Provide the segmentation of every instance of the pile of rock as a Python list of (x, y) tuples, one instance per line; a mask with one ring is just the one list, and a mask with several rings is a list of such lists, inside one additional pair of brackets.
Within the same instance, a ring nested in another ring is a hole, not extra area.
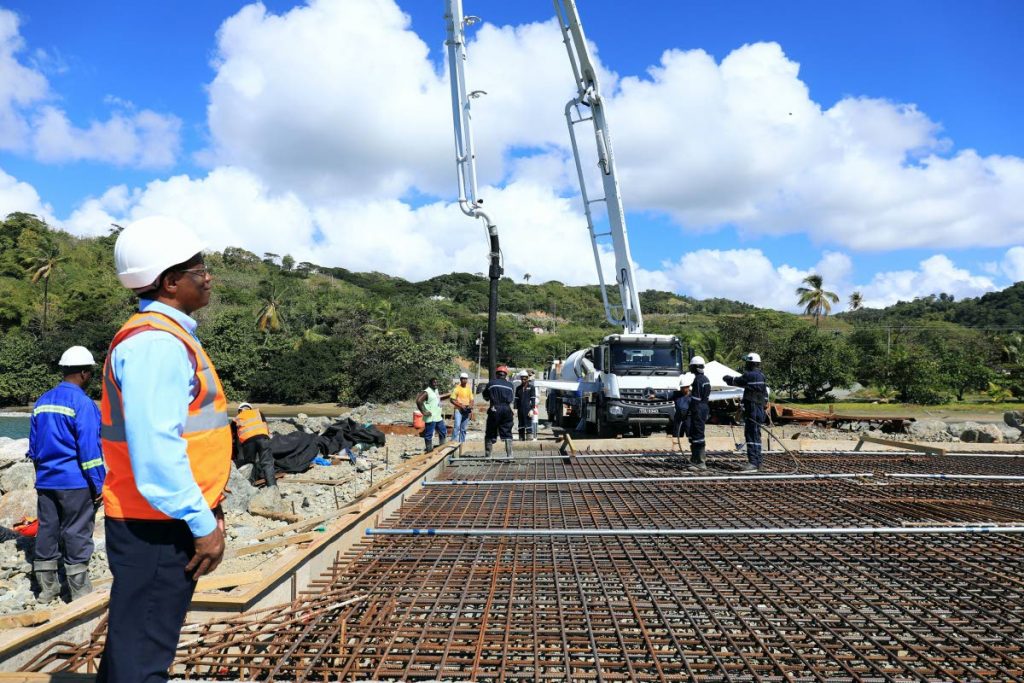
[(11, 439), (7, 437), (0, 437), (0, 526), (9, 528), (26, 516), (31, 517), (36, 515), (37, 501), (35, 487), (35, 473), (33, 464), (25, 458), (28, 447), (28, 439)]

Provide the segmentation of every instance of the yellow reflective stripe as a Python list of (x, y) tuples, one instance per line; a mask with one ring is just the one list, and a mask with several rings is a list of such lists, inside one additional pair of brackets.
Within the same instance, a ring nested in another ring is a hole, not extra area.
[(51, 405), (42, 405), (34, 407), (33, 415), (38, 415), (44, 413), (52, 413), (64, 415), (72, 418), (76, 416), (76, 411), (72, 408), (64, 406), (49, 404)]
[(84, 470), (86, 470), (101, 466), (105, 463), (102, 458), (98, 458), (82, 463), (81, 468)]

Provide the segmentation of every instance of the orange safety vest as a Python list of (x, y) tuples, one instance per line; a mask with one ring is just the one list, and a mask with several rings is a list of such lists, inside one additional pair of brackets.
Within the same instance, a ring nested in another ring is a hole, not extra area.
[(142, 312), (131, 317), (114, 337), (104, 365), (101, 410), (102, 421), (101, 428), (102, 446), (107, 469), (103, 495), (106, 516), (115, 519), (148, 520), (166, 520), (171, 519), (152, 507), (138, 490), (131, 465), (125, 427), (123, 398), (111, 365), (111, 353), (121, 341), (141, 331), (156, 330), (172, 334), (184, 344), (194, 364), (198, 391), (188, 406), (188, 414), (181, 437), (186, 440), (186, 450), (193, 476), (211, 510), (221, 502), (230, 472), (232, 445), (225, 393), (211, 361), (199, 342), (173, 319), (158, 312)]
[(264, 436), (269, 437), (269, 429), (267, 424), (258, 410), (254, 409), (246, 409), (238, 413), (235, 419), (239, 442), (244, 443), (257, 436)]

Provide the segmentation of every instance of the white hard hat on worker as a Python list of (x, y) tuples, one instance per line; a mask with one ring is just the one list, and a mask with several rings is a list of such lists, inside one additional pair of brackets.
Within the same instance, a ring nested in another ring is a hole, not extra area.
[(702, 356), (693, 356), (690, 361), (690, 366), (705, 366), (705, 361)]
[(192, 229), (177, 220), (163, 216), (151, 216), (133, 222), (124, 229), (117, 238), (114, 253), (117, 275), (122, 285), (138, 293), (142, 293), (153, 288), (162, 274), (172, 267), (186, 262), (202, 252), (205, 246)]
[(96, 365), (91, 353), (84, 346), (72, 346), (63, 353), (58, 363), (59, 367), (64, 368), (92, 367)]

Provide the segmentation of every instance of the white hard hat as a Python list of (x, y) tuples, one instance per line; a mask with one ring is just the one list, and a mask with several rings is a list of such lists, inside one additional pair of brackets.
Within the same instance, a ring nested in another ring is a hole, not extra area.
[(248, 409), (252, 409), (252, 405), (246, 402), (243, 402), (238, 405), (238, 411), (242, 411)]
[(696, 365), (701, 366), (705, 365), (705, 359), (701, 356), (695, 356), (690, 359), (690, 366)]
[(70, 367), (95, 366), (95, 362), (91, 353), (84, 346), (72, 346), (63, 353), (59, 361), (58, 366), (67, 368)]
[(162, 273), (172, 266), (183, 263), (202, 251), (205, 245), (190, 228), (175, 219), (162, 216), (152, 216), (135, 221), (127, 226), (117, 238), (114, 253), (116, 272), (122, 285), (137, 292), (146, 290), (153, 286)]
[(760, 355), (754, 352), (749, 352), (743, 359), (748, 362), (760, 363), (761, 361)]
[(694, 379), (694, 375), (691, 373), (685, 373), (680, 376), (679, 386), (680, 388), (691, 387), (693, 383)]
[(465, 372), (463, 372), (459, 375), (460, 379), (469, 379), (469, 374)]
[(527, 377), (530, 375), (529, 374), (526, 370), (522, 370), (519, 374), (520, 377)]

